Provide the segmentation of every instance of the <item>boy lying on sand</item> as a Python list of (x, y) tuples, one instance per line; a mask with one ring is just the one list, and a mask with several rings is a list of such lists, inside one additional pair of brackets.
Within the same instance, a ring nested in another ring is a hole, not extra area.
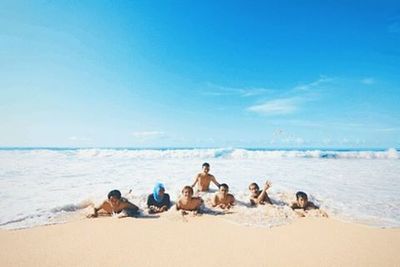
[(209, 163), (203, 163), (202, 168), (202, 172), (200, 173), (198, 173), (192, 186), (193, 188), (197, 183), (198, 185), (198, 191), (200, 191), (205, 192), (209, 190), (210, 183), (211, 181), (218, 187), (221, 185), (218, 183), (213, 175), (209, 174), (210, 168), (210, 167)]
[(181, 210), (182, 214), (187, 214), (187, 212), (192, 212), (195, 216), (199, 210), (201, 205), (202, 205), (203, 201), (200, 197), (193, 197), (193, 188), (190, 186), (185, 186), (182, 191), (182, 195), (180, 199), (176, 202), (176, 208), (177, 210)]
[(108, 200), (106, 200), (99, 206), (94, 208), (94, 213), (88, 216), (89, 218), (98, 217), (100, 211), (100, 215), (111, 215), (115, 213), (119, 214), (118, 218), (126, 217), (130, 217), (136, 215), (138, 212), (139, 208), (135, 205), (131, 203), (125, 198), (121, 197), (121, 192), (118, 190), (113, 190), (109, 192), (108, 196)]
[(259, 185), (258, 187), (257, 183), (252, 183), (249, 185), (250, 195), (250, 204), (253, 206), (260, 204), (262, 205), (266, 203), (271, 204), (273, 204), (272, 203), (267, 193), (267, 190), (271, 187), (271, 183), (270, 181), (266, 181), (263, 190), (259, 190)]
[(227, 184), (223, 183), (224, 184), (221, 184), (219, 188), (219, 192), (215, 194), (213, 199), (212, 200), (212, 205), (213, 207), (217, 207), (217, 206), (222, 209), (230, 209), (234, 204), (235, 203), (235, 199), (233, 195), (229, 193), (229, 188)]
[[(298, 191), (296, 194), (296, 202), (293, 202), (291, 206), (291, 207), (299, 216), (304, 217), (306, 216), (306, 212), (311, 210), (315, 210), (318, 209), (319, 211), (319, 207), (317, 206), (312, 202), (308, 200), (308, 198), (307, 194), (301, 191)], [(325, 211), (320, 210), (321, 215), (324, 217), (328, 217), (328, 216)]]

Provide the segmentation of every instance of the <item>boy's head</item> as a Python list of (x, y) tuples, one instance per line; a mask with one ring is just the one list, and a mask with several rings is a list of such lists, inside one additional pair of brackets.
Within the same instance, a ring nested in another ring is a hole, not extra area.
[(206, 162), (202, 164), (202, 169), (204, 173), (208, 173), (210, 169), (210, 164)]
[(259, 190), (259, 187), (257, 183), (254, 182), (249, 185), (249, 189), (252, 194), (257, 194)]
[(227, 194), (229, 191), (229, 186), (227, 184), (223, 183), (224, 184), (220, 184), (219, 188), (219, 192), (224, 193), (222, 194)]
[(165, 192), (165, 188), (163, 184), (161, 183), (157, 183), (153, 189), (153, 196), (156, 198), (157, 195), (159, 197), (162, 198)]
[(116, 205), (120, 202), (121, 196), (121, 192), (118, 190), (113, 190), (108, 193), (108, 198), (112, 205)]
[(182, 191), (182, 195), (185, 197), (190, 197), (192, 196), (194, 192), (193, 193), (193, 188), (190, 186), (185, 186)]
[(296, 193), (296, 196), (297, 202), (300, 207), (304, 207), (306, 206), (308, 202), (308, 198), (307, 194), (301, 191), (300, 191)]

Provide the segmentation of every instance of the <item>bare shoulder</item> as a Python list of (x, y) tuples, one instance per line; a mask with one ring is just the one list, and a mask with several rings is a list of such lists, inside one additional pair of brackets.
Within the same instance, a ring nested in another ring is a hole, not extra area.
[(110, 206), (110, 204), (108, 200), (104, 200), (100, 205), (100, 207), (104, 207), (105, 205), (105, 207)]

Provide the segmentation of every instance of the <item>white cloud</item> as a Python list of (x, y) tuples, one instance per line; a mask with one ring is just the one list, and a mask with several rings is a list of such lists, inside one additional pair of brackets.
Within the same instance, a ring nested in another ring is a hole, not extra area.
[(301, 105), (305, 102), (315, 101), (318, 97), (318, 88), (323, 84), (331, 82), (333, 79), (325, 76), (321, 76), (318, 80), (305, 84), (296, 86), (286, 92), (287, 93), (282, 94), (280, 98), (269, 100), (261, 104), (250, 106), (246, 110), (258, 113), (263, 115), (267, 115), (271, 116), (276, 115), (282, 115), (291, 114), (295, 112), (300, 109)]
[(298, 108), (299, 102), (300, 102), (298, 98), (280, 98), (282, 99), (277, 99), (268, 101), (263, 103), (264, 104), (255, 105), (248, 108), (249, 111), (255, 112), (264, 115), (280, 115), (289, 114), (295, 112)]
[(317, 80), (306, 84), (299, 85), (293, 88), (292, 91), (307, 91), (311, 89), (319, 86), (322, 84), (327, 83), (332, 81), (333, 79), (328, 77), (322, 76)]
[(159, 138), (165, 136), (165, 133), (160, 131), (143, 131), (139, 132), (135, 132), (131, 133), (132, 136), (139, 139), (154, 139)]
[(207, 83), (207, 87), (211, 88), (213, 90), (209, 91), (207, 91), (201, 92), (205, 95), (214, 96), (231, 96), (248, 97), (257, 96), (267, 94), (273, 92), (273, 90), (271, 89), (263, 88), (249, 87), (241, 88), (229, 87), (218, 85), (211, 83)]
[(363, 84), (370, 85), (375, 83), (375, 80), (373, 78), (369, 77), (370, 78), (365, 78), (361, 80), (362, 85)]

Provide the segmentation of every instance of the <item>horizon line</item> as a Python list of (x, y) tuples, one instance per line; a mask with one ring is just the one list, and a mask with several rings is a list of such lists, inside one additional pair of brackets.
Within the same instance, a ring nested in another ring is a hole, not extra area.
[(394, 149), (400, 152), (400, 147), (361, 147), (357, 148), (353, 147), (293, 147), (262, 147), (264, 146), (257, 147), (251, 146), (253, 147), (211, 147), (203, 146), (205, 147), (197, 146), (190, 147), (188, 146), (181, 146), (183, 147), (176, 146), (146, 147), (124, 146), (84, 146), (80, 147), (68, 146), (0, 146), (0, 150), (65, 150), (71, 150), (90, 149), (131, 150), (180, 150), (203, 149), (234, 149), (257, 150), (269, 150), (273, 151), (280, 150), (321, 150), (325, 151), (329, 150), (342, 151), (348, 150), (359, 151), (385, 151), (390, 149)]

